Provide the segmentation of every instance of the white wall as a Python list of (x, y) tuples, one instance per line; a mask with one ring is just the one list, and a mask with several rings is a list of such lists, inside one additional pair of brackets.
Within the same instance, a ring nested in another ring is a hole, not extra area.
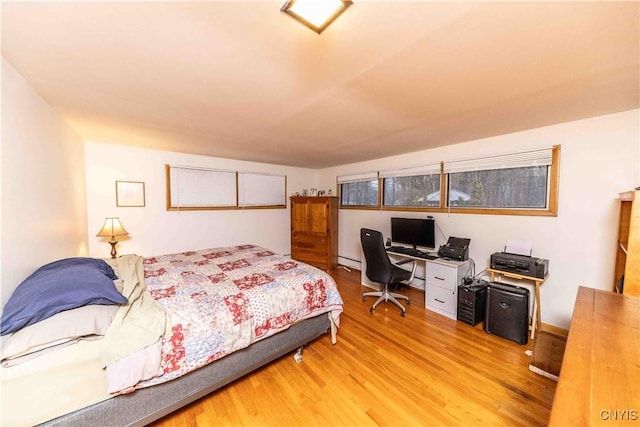
[[(550, 260), (550, 276), (541, 288), (541, 305), (543, 322), (568, 329), (578, 285), (611, 290), (613, 285), (614, 252), (619, 208), (617, 197), (619, 192), (630, 190), (640, 184), (640, 130), (639, 111), (635, 110), (449, 146), (323, 170), (319, 178), (319, 186), (326, 187), (335, 186), (336, 177), (340, 175), (381, 170), (506, 152), (561, 145), (559, 212), (558, 217), (533, 217), (434, 213), (436, 222), (446, 236), (452, 235), (471, 238), (470, 256), (475, 260), (478, 272), (488, 266), (490, 254), (502, 250), (507, 239), (527, 240), (533, 242), (533, 255)], [(345, 258), (360, 260), (359, 228), (364, 227), (377, 229), (389, 236), (391, 216), (424, 217), (428, 214), (353, 210), (340, 210), (340, 263), (358, 268), (358, 264)], [(438, 246), (445, 241), (445, 236), (437, 232)]]
[[(147, 255), (249, 242), (260, 244), (282, 253), (290, 252), (289, 229), (289, 210), (167, 212), (165, 208), (165, 186), (164, 163), (281, 173), (288, 175), (288, 194), (305, 188), (334, 189), (336, 176), (420, 164), (562, 144), (559, 216), (550, 218), (452, 214), (433, 214), (445, 234), (472, 238), (471, 255), (480, 270), (487, 265), (490, 254), (501, 249), (508, 238), (533, 241), (534, 255), (550, 259), (550, 277), (542, 288), (542, 321), (562, 327), (568, 327), (578, 285), (611, 290), (618, 210), (617, 193), (640, 185), (640, 127), (638, 110), (620, 113), (414, 153), (318, 171), (313, 170), (135, 148), (92, 142), (83, 147), (81, 141), (11, 65), (2, 58), (2, 123), (0, 244), (2, 306), (18, 283), (40, 265), (59, 258), (79, 255), (108, 256), (109, 246), (104, 239), (95, 237), (106, 216), (119, 216), (130, 235), (119, 244), (119, 252)], [(359, 267), (358, 262), (349, 262), (347, 258), (360, 259), (359, 229), (365, 225), (389, 234), (389, 218), (399, 213), (371, 211), (341, 210), (339, 252), (342, 264)], [(115, 180), (145, 181), (146, 187), (146, 208), (116, 208), (115, 203)], [(445, 240), (440, 234), (438, 244)]]
[[(85, 149), (87, 184), (87, 201), (89, 252), (91, 256), (108, 257), (110, 249), (108, 239), (95, 237), (107, 216), (118, 216), (130, 235), (119, 239), (118, 254), (135, 253), (147, 256), (239, 244), (254, 243), (284, 254), (290, 253), (290, 209), (216, 210), (175, 212), (166, 210), (166, 187), (165, 164), (274, 173), (287, 175), (287, 195), (316, 185), (318, 172), (314, 170), (163, 151), (129, 147), (95, 142), (86, 142)], [(146, 207), (116, 207), (115, 180), (140, 181), (145, 182), (146, 198)]]
[(2, 116), (1, 253), (1, 294), (2, 308), (18, 284), (38, 267), (51, 261), (62, 258), (83, 255), (87, 253), (85, 183), (83, 149), (82, 141), (12, 66), (2, 57)]

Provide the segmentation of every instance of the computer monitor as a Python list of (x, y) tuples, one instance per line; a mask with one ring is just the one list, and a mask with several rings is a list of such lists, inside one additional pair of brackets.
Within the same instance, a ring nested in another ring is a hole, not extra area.
[(435, 222), (433, 218), (424, 219), (414, 218), (391, 218), (391, 240), (395, 243), (410, 245), (415, 249), (419, 247), (431, 249), (435, 249)]

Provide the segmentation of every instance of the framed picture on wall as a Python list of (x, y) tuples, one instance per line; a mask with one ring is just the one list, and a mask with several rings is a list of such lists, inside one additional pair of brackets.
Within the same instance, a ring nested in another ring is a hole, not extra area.
[(116, 181), (116, 207), (145, 207), (145, 189), (144, 182), (122, 181)]

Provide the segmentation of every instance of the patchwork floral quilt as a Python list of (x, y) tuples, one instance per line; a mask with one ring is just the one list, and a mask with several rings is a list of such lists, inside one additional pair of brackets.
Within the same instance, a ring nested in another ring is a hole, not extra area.
[(329, 312), (337, 325), (343, 304), (334, 279), (323, 271), (255, 245), (239, 246), (195, 251), (145, 258), (144, 263), (146, 289), (161, 306), (168, 310), (171, 320), (171, 335), (164, 337), (162, 348), (162, 362), (163, 375), (139, 383), (136, 389), (169, 381), (287, 328), (295, 322)]

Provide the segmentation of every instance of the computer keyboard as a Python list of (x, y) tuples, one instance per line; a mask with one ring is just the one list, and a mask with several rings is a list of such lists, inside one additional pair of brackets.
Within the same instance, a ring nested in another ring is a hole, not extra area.
[(437, 256), (431, 255), (425, 252), (411, 248), (399, 246), (392, 246), (385, 249), (389, 252), (401, 254), (410, 256), (429, 260), (433, 260), (438, 258)]

